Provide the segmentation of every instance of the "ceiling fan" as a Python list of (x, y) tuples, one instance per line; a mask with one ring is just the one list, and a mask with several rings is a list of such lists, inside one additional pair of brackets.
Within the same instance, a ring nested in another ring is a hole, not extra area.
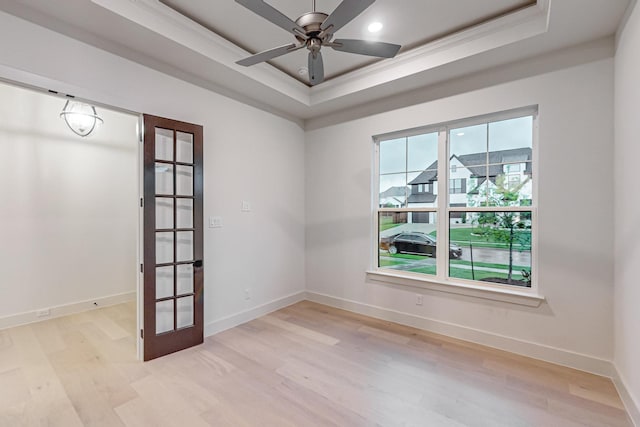
[(393, 58), (402, 46), (383, 42), (349, 39), (338, 39), (332, 40), (335, 32), (351, 21), (371, 5), (376, 0), (343, 0), (330, 15), (320, 12), (316, 12), (315, 0), (313, 0), (313, 11), (303, 14), (295, 22), (262, 0), (235, 0), (240, 4), (260, 16), (294, 35), (298, 43), (292, 43), (261, 52), (236, 62), (243, 66), (250, 66), (305, 48), (309, 49), (308, 62), (309, 81), (312, 86), (324, 81), (324, 69), (322, 57), (320, 50), (324, 46), (338, 51), (385, 58)]

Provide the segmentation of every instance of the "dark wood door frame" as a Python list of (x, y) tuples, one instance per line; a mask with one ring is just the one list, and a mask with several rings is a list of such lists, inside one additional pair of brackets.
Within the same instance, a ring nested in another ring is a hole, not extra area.
[[(144, 324), (142, 333), (143, 343), (143, 359), (146, 361), (202, 343), (204, 326), (203, 290), (204, 282), (203, 251), (203, 130), (202, 126), (144, 114), (143, 118), (144, 122), (143, 199), (144, 242), (143, 265), (143, 290)], [(156, 258), (156, 163), (157, 165), (155, 144), (157, 128), (173, 131), (173, 161), (161, 162), (173, 166), (174, 194), (163, 197), (173, 200), (174, 212), (174, 228), (163, 232), (173, 232), (174, 258), (172, 263), (158, 264)], [(158, 265), (163, 266), (173, 265), (174, 277), (174, 291), (172, 296), (161, 300), (173, 300), (174, 329), (160, 334), (156, 334), (156, 302), (160, 300), (156, 300), (156, 269)], [(178, 229), (176, 222), (176, 200), (193, 199), (193, 259), (179, 262), (176, 258), (177, 233), (183, 231), (191, 231), (191, 229)], [(176, 166), (186, 166), (193, 166), (193, 192), (192, 197), (176, 195)], [(176, 156), (176, 139), (177, 131), (193, 135), (193, 164), (178, 162)], [(193, 326), (177, 329), (177, 298), (193, 296)], [(193, 264), (193, 293), (178, 295), (176, 280), (177, 265)]]

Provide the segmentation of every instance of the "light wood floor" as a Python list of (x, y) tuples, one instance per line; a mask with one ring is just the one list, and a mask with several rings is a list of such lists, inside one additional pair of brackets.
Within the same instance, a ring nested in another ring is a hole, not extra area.
[(631, 426), (611, 380), (312, 303), (303, 302), (209, 338), (200, 346), (147, 363), (135, 361), (135, 304), (123, 304), (63, 318), (0, 331), (0, 426), (74, 426), (89, 425), (112, 426), (420, 426)]

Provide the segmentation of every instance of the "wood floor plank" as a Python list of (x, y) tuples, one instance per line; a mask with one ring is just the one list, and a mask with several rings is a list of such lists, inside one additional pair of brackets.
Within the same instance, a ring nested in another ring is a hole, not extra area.
[(30, 396), (29, 388), (25, 377), (21, 368), (0, 373), (0, 411), (22, 404), (27, 402)]
[(135, 393), (118, 374), (112, 365), (102, 360), (96, 349), (82, 333), (77, 332), (65, 335), (66, 349), (51, 355), (50, 360), (64, 388), (78, 415), (85, 425), (104, 425), (123, 426), (113, 408), (136, 397)]
[(338, 309), (304, 301), (206, 339), (202, 345), (145, 363), (136, 360), (136, 304), (128, 303), (7, 330), (0, 331), (0, 427), (105, 425), (110, 426), (280, 426), (419, 426), (556, 427), (599, 426), (627, 427), (632, 426), (610, 379)]
[(30, 393), (30, 398), (24, 406), (20, 424), (27, 425), (74, 426), (81, 426), (82, 423), (50, 361), (39, 344), (31, 326), (27, 325), (8, 330), (13, 342), (21, 359), (21, 365)]
[(146, 427), (150, 426), (159, 427), (173, 427), (168, 420), (164, 420), (161, 415), (157, 413), (146, 401), (139, 397), (119, 406), (114, 409), (123, 424), (129, 427)]
[(172, 425), (181, 425), (197, 427), (208, 427), (208, 423), (199, 417), (199, 413), (195, 409), (190, 400), (187, 399), (175, 389), (165, 386), (162, 381), (152, 375), (130, 384), (145, 403), (166, 422)]
[(262, 317), (262, 321), (269, 323), (273, 325), (302, 336), (326, 345), (334, 345), (340, 341), (333, 337), (314, 331), (310, 329), (304, 328), (271, 315)]

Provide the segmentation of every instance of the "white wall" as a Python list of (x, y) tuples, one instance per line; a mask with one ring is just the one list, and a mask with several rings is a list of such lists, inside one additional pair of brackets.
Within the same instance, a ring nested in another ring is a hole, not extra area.
[[(205, 229), (204, 244), (205, 290), (205, 320), (208, 333), (241, 320), (243, 313), (274, 301), (290, 301), (289, 295), (301, 297), (304, 286), (304, 132), (297, 124), (216, 94), (6, 14), (0, 12), (0, 40), (11, 40), (11, 43), (0, 43), (0, 77), (23, 81), (118, 107), (204, 125), (204, 218), (214, 215), (222, 217), (224, 227), (219, 229)], [(242, 200), (251, 202), (252, 212), (240, 213)], [(251, 291), (251, 300), (245, 300), (244, 291), (248, 287)]]
[(17, 314), (135, 291), (136, 286), (137, 172), (136, 116), (98, 109), (106, 124), (85, 139), (73, 134), (59, 115), (65, 103), (63, 99), (0, 83), (0, 218), (0, 286), (2, 294), (0, 301), (0, 318)]
[(615, 239), (615, 364), (628, 392), (635, 403), (636, 411), (640, 408), (640, 285), (638, 267), (640, 256), (640, 201), (635, 187), (638, 180), (637, 174), (640, 155), (640, 55), (640, 8), (636, 5), (619, 40), (615, 65)]
[[(548, 358), (598, 371), (606, 370), (612, 357), (613, 215), (612, 177), (613, 151), (613, 59), (606, 59), (422, 104), (307, 132), (307, 287), (309, 291), (345, 300), (348, 307), (381, 308), (393, 319), (407, 319), (406, 314), (427, 319), (421, 323), (437, 330), (515, 350), (537, 349), (536, 357)], [(365, 271), (371, 267), (372, 223), (371, 203), (373, 135), (526, 106), (539, 104), (539, 176), (533, 177), (539, 181), (538, 205), (539, 209), (539, 291), (548, 299), (538, 309), (426, 290), (423, 306), (415, 306), (415, 289), (366, 281)]]

